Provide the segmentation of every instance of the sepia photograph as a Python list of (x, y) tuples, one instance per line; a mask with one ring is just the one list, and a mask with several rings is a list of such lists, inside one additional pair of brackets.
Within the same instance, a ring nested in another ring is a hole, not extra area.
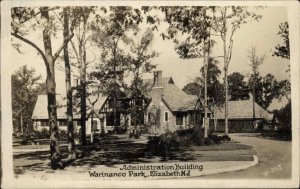
[(268, 3), (227, 3), (173, 2), (143, 1), (82, 2), (36, 1), (28, 3), (16, 1), (2, 3), (1, 28), (1, 161), (3, 188), (49, 188), (66, 187), (70, 188), (105, 187), (283, 187), (299, 187), (299, 6), (295, 1), (285, 4), (278, 2), (275, 7)]

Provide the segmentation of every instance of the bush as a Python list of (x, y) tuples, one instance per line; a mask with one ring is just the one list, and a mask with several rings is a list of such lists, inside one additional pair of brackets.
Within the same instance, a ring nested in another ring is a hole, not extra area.
[(44, 128), (42, 130), (38, 131), (33, 131), (32, 136), (32, 137), (42, 139), (49, 139), (50, 137), (50, 131)]
[(68, 132), (65, 130), (59, 130), (59, 136), (60, 140), (68, 140)]
[(211, 133), (211, 134), (208, 135), (208, 138), (215, 144), (220, 144), (227, 141), (229, 141), (232, 139), (227, 135), (223, 135), (221, 136), (215, 135)]
[(177, 149), (181, 146), (185, 146), (186, 147), (194, 145), (195, 146), (209, 145), (220, 144), (227, 141), (229, 141), (232, 139), (230, 137), (226, 135), (220, 136), (215, 135), (211, 133), (208, 136), (208, 138), (204, 139), (204, 133), (202, 128), (193, 128), (184, 130), (179, 130), (172, 132), (167, 132), (159, 136), (149, 136), (148, 139), (147, 152), (154, 154), (156, 154), (165, 155), (169, 149)]
[(184, 130), (179, 130), (175, 131), (176, 133), (179, 137), (181, 141), (180, 142), (183, 146), (187, 146), (194, 145), (200, 146), (204, 144), (204, 133), (202, 128), (196, 127), (197, 128), (192, 128)]
[(205, 138), (204, 141), (204, 145), (212, 145), (216, 143), (211, 139), (208, 137), (209, 138)]
[(120, 127), (114, 127), (113, 132), (113, 133), (118, 134), (122, 134), (126, 133), (126, 130), (124, 128)]
[(227, 141), (231, 141), (231, 138), (227, 135), (223, 135), (222, 138), (222, 140)]

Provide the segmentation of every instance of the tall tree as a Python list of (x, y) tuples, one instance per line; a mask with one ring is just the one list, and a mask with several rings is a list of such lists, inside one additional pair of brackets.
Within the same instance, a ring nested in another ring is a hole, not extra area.
[(255, 13), (248, 10), (248, 7), (236, 6), (220, 6), (218, 7), (212, 7), (213, 21), (212, 27), (215, 32), (220, 35), (223, 43), (223, 49), (224, 71), (224, 76), (225, 98), (225, 135), (228, 135), (228, 102), (229, 98), (228, 91), (228, 69), (231, 59), (234, 40), (233, 39), (234, 35), (239, 28), (244, 24), (248, 23), (249, 21), (254, 20), (259, 21), (261, 18), (261, 16)]
[(70, 14), (76, 21), (75, 23), (74, 32), (76, 37), (71, 42), (72, 47), (76, 60), (76, 64), (72, 64), (79, 69), (79, 86), (77, 86), (77, 93), (76, 97), (79, 96), (80, 100), (80, 109), (81, 119), (80, 123), (81, 127), (81, 141), (82, 145), (86, 145), (86, 125), (87, 113), (86, 115), (87, 109), (87, 67), (89, 63), (87, 59), (87, 47), (91, 37), (91, 32), (89, 32), (92, 21), (91, 20), (91, 15), (95, 13), (95, 7), (78, 7), (71, 9)]
[(128, 45), (131, 41), (128, 35), (129, 31), (133, 33), (133, 37), (135, 37), (137, 30), (138, 24), (142, 22), (141, 13), (139, 9), (135, 9), (131, 7), (127, 7), (109, 7), (109, 10), (103, 9), (104, 12), (109, 12), (108, 16), (104, 17), (98, 17), (94, 23), (91, 27), (93, 34), (92, 39), (95, 44), (99, 47), (101, 53), (100, 62), (97, 66), (95, 71), (91, 75), (97, 78), (101, 83), (103, 92), (110, 96), (113, 101), (113, 125), (116, 126), (118, 121), (117, 116), (117, 101), (120, 94), (120, 89), (126, 87), (124, 83), (124, 75), (128, 69), (130, 58), (123, 49), (123, 47)]
[(35, 104), (37, 99), (38, 95), (46, 92), (41, 89), (45, 90), (45, 86), (41, 82), (41, 75), (37, 75), (35, 69), (29, 68), (25, 64), (25, 66), (20, 67), (20, 69), (13, 73), (11, 78), (12, 82), (12, 104), (13, 118), (14, 134), (19, 132), (23, 134), (27, 133), (29, 135), (32, 130), (32, 123), (31, 118), (34, 108), (33, 104)]
[[(224, 103), (224, 88), (222, 84), (220, 83), (219, 78), (221, 74), (221, 71), (217, 65), (218, 63), (219, 62), (212, 58), (209, 58), (207, 68), (207, 91), (208, 103), (208, 107), (214, 114), (217, 109), (222, 107)], [(201, 98), (204, 98), (204, 89), (203, 91), (205, 73), (204, 66), (202, 66), (200, 70), (201, 74), (201, 77), (197, 77), (194, 81), (184, 86), (183, 91), (184, 91), (188, 94), (197, 95), (201, 94)]]
[(245, 76), (238, 72), (234, 72), (228, 76), (228, 87), (230, 98), (230, 100), (245, 100), (249, 99), (249, 88), (245, 80)]
[(142, 124), (142, 116), (144, 116), (145, 106), (143, 101), (144, 95), (148, 92), (147, 84), (143, 83), (142, 76), (146, 73), (150, 73), (156, 66), (151, 63), (151, 59), (157, 56), (157, 54), (155, 51), (149, 52), (149, 48), (153, 39), (153, 34), (151, 29), (147, 29), (143, 35), (140, 40), (132, 42), (131, 48), (131, 59), (128, 71), (133, 75), (133, 79), (130, 87), (132, 102), (131, 113), (130, 111), (131, 117), (131, 121), (136, 132), (138, 125)]
[[(64, 54), (65, 72), (66, 95), (67, 99), (67, 115), (68, 145), (68, 160), (71, 160), (76, 159), (75, 142), (74, 135), (73, 114), (73, 97), (71, 85), (71, 68), (70, 64), (69, 55), (68, 43), (66, 43), (63, 50)], [(70, 11), (68, 7), (63, 8), (63, 14), (64, 20), (63, 24), (64, 24), (63, 28), (64, 28), (63, 36), (64, 40), (68, 40), (68, 38), (70, 34), (70, 26), (69, 22), (70, 18)], [(72, 33), (73, 31), (73, 23), (71, 27), (71, 29)]]
[[(204, 129), (205, 127), (204, 137), (207, 137), (208, 129), (208, 122), (207, 91), (207, 66), (209, 57), (210, 49), (213, 43), (210, 38), (211, 34), (211, 20), (208, 14), (209, 7), (202, 7), (161, 7), (162, 12), (165, 14), (165, 18), (169, 25), (168, 29), (167, 34), (162, 34), (162, 38), (175, 38), (174, 42), (178, 45), (175, 47), (175, 51), (179, 54), (181, 58), (203, 58), (204, 72), (204, 89), (205, 93), (204, 98)], [(175, 36), (180, 32), (187, 35), (183, 42), (179, 42), (179, 40)]]
[[(63, 167), (61, 160), (61, 155), (59, 145), (59, 137), (57, 121), (56, 93), (55, 74), (55, 68), (54, 70), (55, 63), (60, 53), (63, 49), (66, 44), (70, 41), (73, 36), (72, 32), (66, 41), (65, 39), (62, 44), (54, 54), (52, 52), (52, 43), (51, 37), (56, 27), (55, 22), (53, 17), (50, 17), (49, 12), (55, 8), (47, 7), (40, 7), (37, 11), (37, 9), (26, 8), (22, 7), (17, 7), (12, 9), (12, 30), (11, 35), (25, 43), (33, 47), (41, 56), (45, 64), (47, 76), (46, 81), (47, 90), (48, 106), (48, 111), (50, 131), (50, 141), (51, 163), (51, 168), (54, 169)], [(29, 33), (30, 28), (36, 28), (32, 26), (25, 25), (27, 21), (37, 17), (40, 13), (41, 19), (34, 20), (34, 26), (39, 24), (41, 28), (42, 32), (42, 40), (44, 47), (44, 51), (35, 43), (29, 39), (25, 38), (24, 36)]]
[(253, 120), (253, 125), (256, 123), (254, 122), (256, 118), (255, 111), (255, 107), (256, 91), (255, 91), (257, 83), (257, 80), (259, 76), (259, 67), (264, 61), (266, 56), (265, 55), (265, 54), (261, 56), (257, 55), (256, 48), (257, 47), (252, 46), (250, 50), (248, 52), (248, 57), (250, 62), (250, 66), (252, 70), (252, 84), (251, 88), (252, 94), (252, 104)]

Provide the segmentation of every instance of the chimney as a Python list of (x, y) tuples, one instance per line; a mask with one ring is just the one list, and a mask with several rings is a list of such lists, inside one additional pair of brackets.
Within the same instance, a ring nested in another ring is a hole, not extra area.
[(160, 70), (156, 71), (154, 71), (153, 74), (154, 75), (153, 82), (153, 87), (151, 91), (152, 102), (156, 107), (160, 107), (161, 98), (163, 95), (164, 91), (162, 83), (162, 71)]
[(154, 81), (153, 81), (155, 89), (156, 88), (162, 88), (163, 87), (162, 84), (162, 71), (160, 70), (156, 70), (158, 71), (154, 71)]

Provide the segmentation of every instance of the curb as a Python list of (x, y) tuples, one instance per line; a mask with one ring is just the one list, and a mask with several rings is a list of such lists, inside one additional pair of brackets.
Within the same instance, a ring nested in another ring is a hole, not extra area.
[(225, 168), (210, 170), (203, 171), (201, 175), (198, 176), (212, 175), (215, 174), (219, 174), (224, 173), (237, 171), (246, 169), (254, 166), (258, 164), (258, 157), (255, 155), (253, 155), (253, 158), (254, 160), (245, 165), (236, 166)]

